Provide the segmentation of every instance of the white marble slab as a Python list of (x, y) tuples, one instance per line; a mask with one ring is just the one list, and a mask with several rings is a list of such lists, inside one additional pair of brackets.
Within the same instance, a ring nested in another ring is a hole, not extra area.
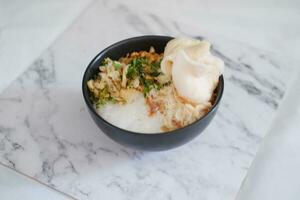
[[(287, 79), (293, 75), (293, 67), (276, 51), (264, 50), (254, 47), (251, 42), (242, 42), (220, 36), (209, 28), (205, 28), (196, 24), (188, 25), (175, 20), (163, 19), (153, 14), (146, 14), (128, 6), (123, 3), (112, 3), (106, 1), (94, 3), (76, 23), (69, 29), (23, 74), (0, 95), (0, 161), (45, 183), (80, 199), (196, 199), (233, 199), (237, 193), (240, 185), (273, 118), (289, 83)], [(184, 33), (197, 37), (206, 37), (214, 43), (215, 52), (225, 60), (227, 67), (225, 75), (225, 92), (222, 105), (215, 119), (205, 132), (189, 144), (172, 151), (153, 153), (131, 150), (114, 143), (101, 133), (88, 115), (81, 94), (81, 81), (84, 69), (93, 56), (109, 44), (128, 37), (145, 34), (155, 34), (184, 35)]]
[(14, 0), (0, 0), (0, 81), (0, 92), (10, 84), (15, 79), (44, 51), (87, 6), (92, 0), (46, 0), (42, 1), (36, 0), (28, 0), (24, 1)]
[[(187, 24), (195, 24), (204, 35), (221, 35), (229, 39), (233, 39), (253, 46), (272, 51), (278, 51), (283, 55), (294, 58), (298, 58), (298, 45), (294, 45), (300, 41), (299, 31), (300, 15), (299, 11), (300, 5), (300, 1), (296, 0), (292, 0), (278, 1), (275, 3), (271, 1), (261, 1), (257, 0), (249, 1), (244, 1), (228, 0), (224, 1), (214, 0), (187, 0), (183, 1), (179, 0), (169, 0), (153, 2), (152, 0), (126, 0), (127, 6), (133, 7), (135, 12), (139, 12), (145, 15), (150, 15), (149, 17), (155, 20), (155, 15), (161, 18), (168, 19), (172, 21), (178, 21)], [(162, 25), (162, 30), (168, 29)], [(182, 32), (188, 33), (186, 30), (182, 29)], [(117, 4), (119, 1), (112, 1)]]
[(6, 167), (0, 164), (0, 188), (1, 200), (41, 200), (39, 199), (48, 200), (69, 200), (73, 199), (73, 198), (56, 191), (30, 178), (18, 173), (13, 170)]

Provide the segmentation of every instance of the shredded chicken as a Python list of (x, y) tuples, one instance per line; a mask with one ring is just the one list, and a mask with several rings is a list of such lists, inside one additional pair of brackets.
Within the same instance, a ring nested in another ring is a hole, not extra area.
[(179, 98), (173, 85), (170, 85), (153, 94), (147, 98), (147, 103), (149, 107), (149, 115), (153, 115), (156, 112), (160, 112), (163, 116), (163, 121), (162, 130), (169, 131), (184, 127), (202, 117), (209, 110), (211, 106), (210, 101), (204, 104), (200, 104), (194, 105)]

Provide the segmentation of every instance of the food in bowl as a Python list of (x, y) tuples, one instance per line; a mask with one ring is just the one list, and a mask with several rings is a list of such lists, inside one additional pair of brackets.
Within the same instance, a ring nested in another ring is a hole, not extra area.
[(178, 129), (186, 126), (194, 122), (203, 116), (210, 110), (215, 98), (215, 90), (218, 84), (219, 77), (223, 73), (224, 65), (223, 61), (210, 53), (210, 43), (206, 41), (202, 41), (189, 38), (176, 38), (168, 42), (163, 53), (157, 53), (153, 47), (149, 47), (149, 51), (141, 51), (131, 52), (115, 61), (106, 57), (99, 68), (99, 73), (94, 78), (89, 80), (87, 83), (91, 98), (99, 115), (112, 124), (121, 128), (135, 132), (148, 133), (166, 132)]

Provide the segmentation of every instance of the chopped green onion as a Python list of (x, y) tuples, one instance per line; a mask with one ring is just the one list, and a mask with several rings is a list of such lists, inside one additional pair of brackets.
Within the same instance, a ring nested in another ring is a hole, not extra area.
[(113, 61), (113, 65), (117, 71), (119, 69), (123, 66), (122, 65), (121, 63), (117, 61)]

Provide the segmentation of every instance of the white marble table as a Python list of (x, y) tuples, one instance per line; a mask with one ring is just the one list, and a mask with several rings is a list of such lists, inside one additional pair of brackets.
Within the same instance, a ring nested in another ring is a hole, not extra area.
[(0, 69), (0, 78), (1, 82), (0, 87), (0, 92), (12, 82), (15, 79), (56, 39), (71, 23), (88, 5), (92, 0), (55, 0), (49, 1), (30, 0), (26, 1), (12, 0), (8, 1), (4, 0), (0, 0), (0, 58), (1, 62)]
[[(170, 3), (161, 2), (154, 5), (149, 1), (129, 1), (125, 4), (121, 1), (94, 1), (65, 33), (61, 35), (24, 73), (0, 94), (0, 162), (1, 162), (55, 188), (79, 199), (167, 199), (234, 199), (262, 141), (270, 126), (285, 93), (290, 86), (290, 80), (294, 75), (298, 48), (292, 45), (297, 41), (295, 23), (299, 17), (298, 8), (289, 6), (289, 2), (283, 5), (270, 5), (268, 10), (259, 8), (267, 4), (240, 5), (231, 3), (221, 5), (215, 2), (190, 2), (176, 6)], [(213, 41), (216, 53), (226, 61), (227, 69), (225, 74), (226, 88), (223, 104), (215, 120), (205, 133), (186, 146), (168, 152), (150, 153), (135, 151), (117, 145), (100, 133), (88, 116), (80, 94), (80, 83), (84, 67), (96, 53), (107, 45), (124, 38), (143, 34), (152, 34), (185, 35), (197, 37), (201, 36)], [(239, 102), (247, 102), (247, 106), (239, 106)], [(286, 32), (291, 36), (284, 39)], [(6, 82), (12, 81), (9, 75)], [(165, 11), (170, 6), (169, 12)]]
[(238, 195), (237, 200), (257, 200), (262, 199), (266, 200), (283, 199), (295, 200), (299, 199), (300, 193), (299, 189), (300, 187), (300, 175), (299, 171), (300, 167), (300, 160), (299, 156), (300, 148), (300, 136), (299, 134), (300, 126), (299, 122), (300, 118), (300, 71), (299, 69), (297, 75), (279, 110), (278, 114), (275, 118), (262, 146), (256, 158)]
[(6, 200), (41, 200), (39, 199), (48, 200), (71, 200), (72, 198), (58, 191), (56, 191), (46, 186), (41, 183), (36, 181), (31, 178), (16, 172), (15, 171), (4, 166), (0, 164), (0, 187), (1, 199)]

